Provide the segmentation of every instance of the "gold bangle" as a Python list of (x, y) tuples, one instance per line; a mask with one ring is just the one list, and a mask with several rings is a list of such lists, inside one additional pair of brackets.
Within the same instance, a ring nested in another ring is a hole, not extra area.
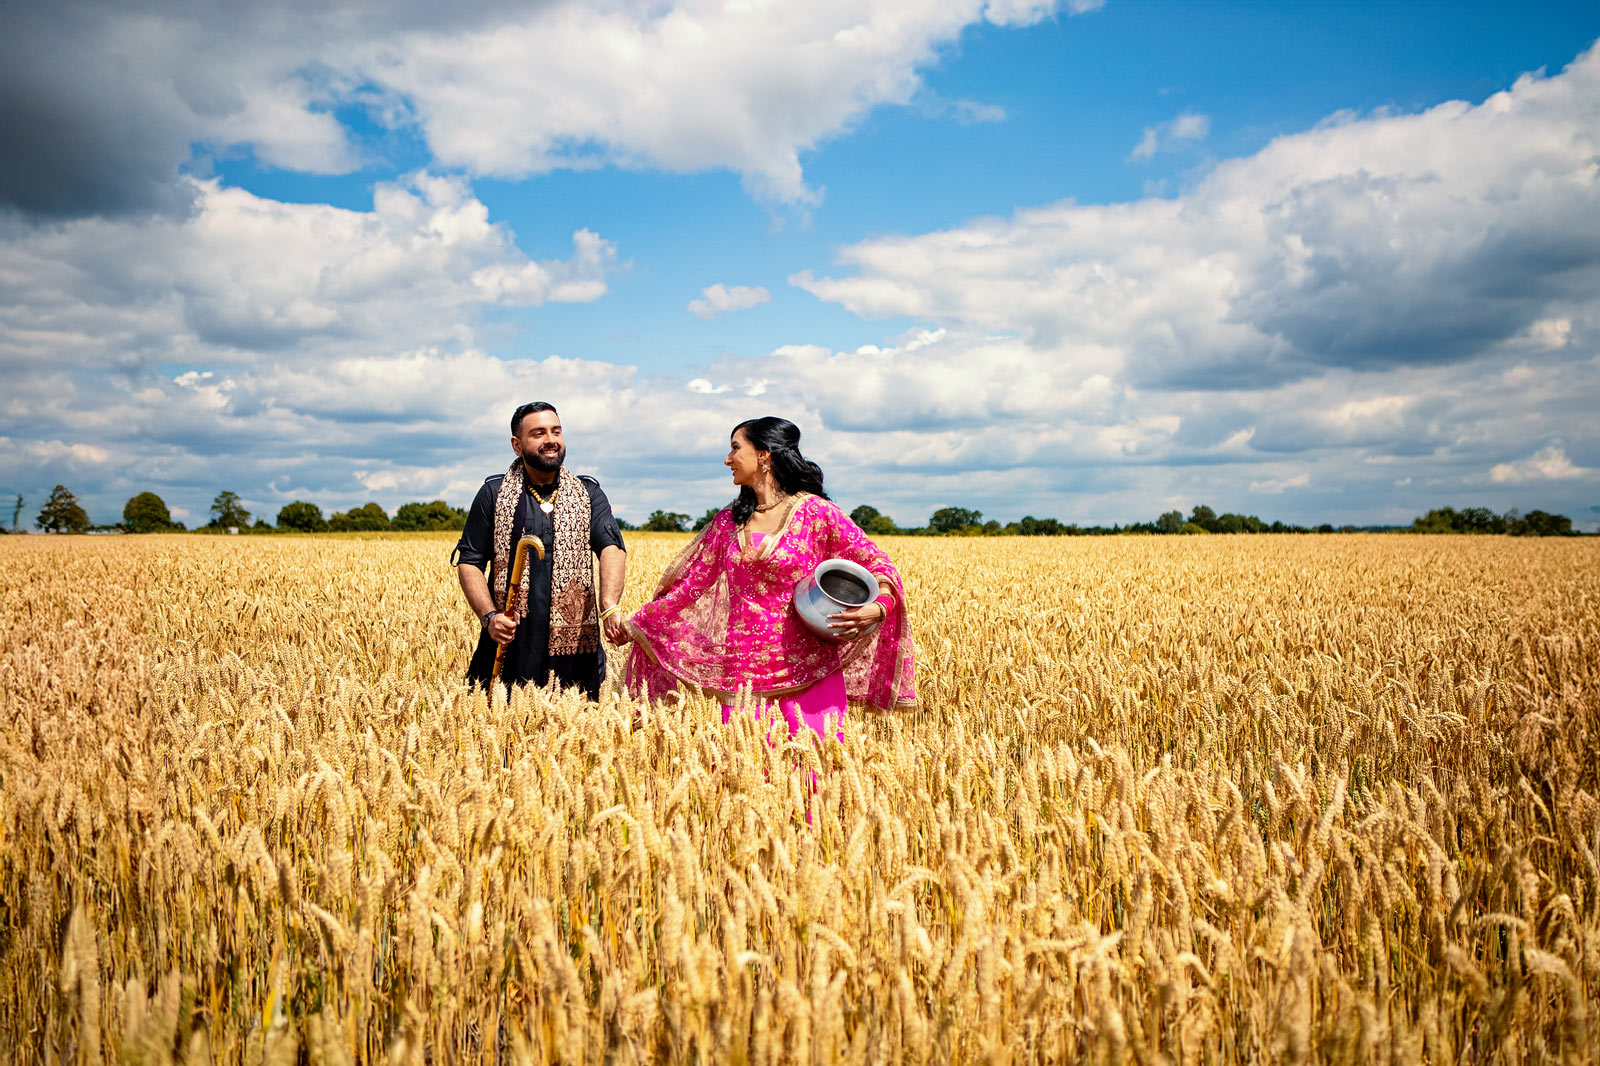
[(616, 604), (604, 610), (600, 613), (599, 620), (603, 621), (610, 613), (617, 612), (621, 610), (620, 604)]

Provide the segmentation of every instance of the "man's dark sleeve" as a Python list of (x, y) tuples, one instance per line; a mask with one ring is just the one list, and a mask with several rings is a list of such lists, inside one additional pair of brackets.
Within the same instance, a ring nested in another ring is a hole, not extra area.
[(614, 546), (626, 550), (620, 529), (611, 510), (608, 499), (596, 480), (584, 474), (581, 478), (590, 496), (591, 504), (591, 516), (590, 523), (592, 551), (598, 555), (605, 547)]
[(498, 493), (498, 479), (491, 479), (483, 484), (474, 500), (460, 538), (452, 556), (454, 563), (466, 563), (486, 571), (493, 554), (493, 518), (494, 506)]

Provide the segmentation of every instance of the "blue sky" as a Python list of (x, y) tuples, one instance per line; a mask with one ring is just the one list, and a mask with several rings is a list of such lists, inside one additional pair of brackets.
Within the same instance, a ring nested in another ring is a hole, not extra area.
[(10, 0), (0, 13), (0, 289), (0, 486), (39, 501), (59, 480), (108, 522), (135, 491), (156, 490), (193, 524), (224, 487), (269, 519), (292, 498), (332, 508), (443, 497), (461, 505), (506, 459), (505, 418), (517, 401), (548, 398), (564, 410), (572, 466), (599, 475), (620, 514), (637, 520), (658, 506), (697, 514), (730, 495), (720, 460), (730, 425), (757, 413), (792, 417), (842, 504), (870, 502), (907, 524), (954, 503), (1006, 521), (1028, 513), (1084, 523), (1137, 521), (1198, 503), (1297, 522), (1401, 523), (1435, 505), (1560, 510), (1592, 529), (1600, 519), (1600, 353), (1599, 10), (1592, 4), (1218, 4), (1006, 2), (780, 5), (470, 3), (445, 13), (420, 4), (84, 4)]

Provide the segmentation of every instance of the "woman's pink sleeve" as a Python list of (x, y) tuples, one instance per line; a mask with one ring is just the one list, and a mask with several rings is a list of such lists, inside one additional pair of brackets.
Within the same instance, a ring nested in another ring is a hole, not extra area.
[(825, 529), (826, 556), (843, 558), (858, 563), (873, 573), (887, 578), (898, 588), (900, 581), (898, 572), (888, 555), (836, 506), (829, 503), (820, 508), (817, 520)]
[(816, 516), (820, 542), (829, 557), (845, 558), (861, 565), (888, 584), (893, 591), (894, 605), (884, 623), (863, 639), (866, 643), (846, 666), (846, 684), (850, 697), (884, 709), (915, 704), (915, 647), (901, 577), (886, 553), (868, 537), (832, 503), (822, 503)]

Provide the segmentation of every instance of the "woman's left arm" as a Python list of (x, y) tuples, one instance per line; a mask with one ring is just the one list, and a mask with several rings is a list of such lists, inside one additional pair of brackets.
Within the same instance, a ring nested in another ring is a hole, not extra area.
[(853, 639), (887, 619), (901, 595), (899, 575), (888, 555), (835, 505), (826, 501), (819, 501), (820, 505), (816, 521), (825, 557), (847, 559), (864, 567), (876, 577), (879, 589), (879, 596), (871, 603), (831, 615), (833, 629), (849, 639)]

